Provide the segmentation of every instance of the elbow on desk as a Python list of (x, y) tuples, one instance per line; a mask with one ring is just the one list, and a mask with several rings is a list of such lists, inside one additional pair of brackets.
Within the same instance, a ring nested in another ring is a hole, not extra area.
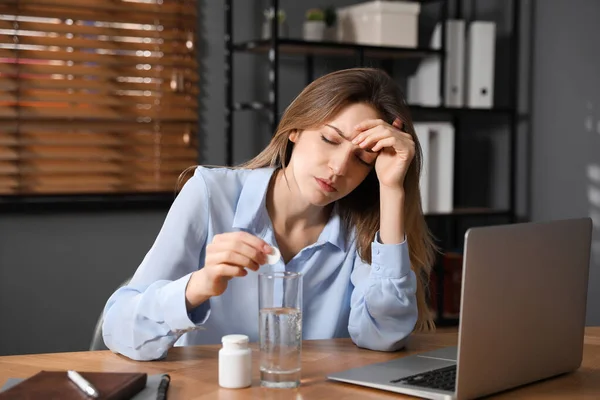
[(389, 326), (385, 329), (381, 329), (382, 327), (375, 324), (371, 324), (364, 326), (349, 324), (348, 328), (351, 339), (357, 347), (371, 350), (387, 352), (392, 352), (400, 350), (406, 346), (409, 337), (414, 328), (416, 322), (416, 318), (403, 326)]
[(385, 352), (392, 352), (397, 351), (403, 349), (406, 345), (408, 337), (405, 337), (399, 340), (394, 341), (390, 341), (383, 338), (372, 339), (368, 340), (364, 340), (359, 337), (355, 337), (351, 334), (351, 338), (353, 342), (357, 347), (369, 350)]
[(134, 361), (155, 361), (163, 359), (167, 356), (168, 350), (164, 350), (162, 347), (154, 346), (144, 346), (138, 349), (118, 344), (111, 335), (103, 335), (103, 338), (106, 345), (113, 353), (120, 354)]
[[(106, 324), (106, 320), (105, 320), (102, 327), (102, 337), (104, 342), (108, 349), (114, 353), (119, 354), (136, 361), (153, 361), (162, 359), (166, 357), (169, 347), (164, 345), (164, 338), (145, 342), (136, 347), (120, 341), (118, 335), (114, 335), (114, 333), (111, 329), (110, 324)], [(135, 335), (135, 333), (131, 333), (131, 335)], [(133, 338), (131, 342), (135, 342)]]
[(137, 330), (134, 324), (116, 310), (123, 310), (126, 306), (117, 303), (116, 295), (114, 293), (107, 303), (103, 311), (102, 332), (102, 337), (106, 347), (114, 353), (119, 354), (136, 361), (153, 361), (165, 358), (171, 343), (171, 338), (167, 335), (155, 333), (155, 335), (146, 335)]

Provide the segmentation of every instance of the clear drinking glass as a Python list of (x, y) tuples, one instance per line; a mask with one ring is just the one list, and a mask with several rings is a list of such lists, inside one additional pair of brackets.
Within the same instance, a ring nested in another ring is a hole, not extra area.
[(269, 272), (259, 274), (259, 334), (261, 386), (276, 388), (294, 388), (300, 386), (301, 364), (302, 326), (302, 274), (290, 272)]

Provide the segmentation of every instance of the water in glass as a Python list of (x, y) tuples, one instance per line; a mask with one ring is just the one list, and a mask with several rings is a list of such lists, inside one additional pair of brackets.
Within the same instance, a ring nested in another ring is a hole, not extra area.
[(260, 322), (260, 351), (261, 356), (260, 363), (261, 385), (271, 387), (288, 388), (297, 387), (300, 383), (302, 332), (302, 313), (298, 308), (278, 307), (276, 308), (264, 308), (259, 310)]

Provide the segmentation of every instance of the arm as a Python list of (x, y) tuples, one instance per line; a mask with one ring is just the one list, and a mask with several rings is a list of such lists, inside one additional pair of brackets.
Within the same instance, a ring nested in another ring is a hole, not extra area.
[(206, 186), (200, 172), (196, 170), (195, 175), (186, 183), (174, 202), (154, 243), (134, 275), (129, 284), (117, 290), (108, 300), (104, 310), (103, 333), (104, 340), (109, 349), (136, 360), (150, 360), (163, 358), (169, 349), (187, 330), (192, 329), (205, 322), (210, 312), (210, 305), (208, 301), (188, 312), (186, 305), (185, 290), (191, 275), (199, 268), (201, 252), (206, 242), (208, 215), (208, 199)]
[(372, 265), (365, 264), (357, 255), (351, 277), (351, 281), (354, 287), (351, 298), (351, 309), (349, 321), (349, 332), (352, 339), (357, 346), (374, 350), (391, 351), (404, 347), (405, 340), (414, 328), (418, 315), (416, 297), (416, 277), (410, 266), (408, 246), (404, 233), (403, 214), (404, 192), (381, 188), (381, 212), (382, 218), (380, 229), (371, 247)]

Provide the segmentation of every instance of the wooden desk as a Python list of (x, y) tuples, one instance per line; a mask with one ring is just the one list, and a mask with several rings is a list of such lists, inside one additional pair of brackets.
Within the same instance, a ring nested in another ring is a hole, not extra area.
[[(266, 389), (260, 387), (257, 363), (258, 357), (255, 343), (253, 348), (254, 378), (252, 387), (238, 390), (225, 389), (218, 387), (218, 351), (221, 345), (211, 346), (178, 347), (171, 350), (166, 360), (151, 362), (135, 362), (107, 351), (43, 354), (0, 357), (0, 387), (10, 377), (27, 378), (42, 369), (74, 369), (82, 371), (142, 371), (151, 374), (168, 372), (172, 379), (168, 394), (169, 399), (206, 399), (229, 400), (262, 399), (306, 400), (315, 399), (368, 399), (409, 398), (394, 393), (329, 381), (324, 377), (329, 373), (411, 354), (457, 343), (457, 333), (455, 329), (440, 329), (434, 334), (415, 334), (407, 350), (395, 353), (384, 353), (359, 349), (349, 340), (342, 339), (304, 342), (302, 358), (302, 386), (297, 389)], [(600, 399), (600, 327), (586, 328), (583, 364), (576, 372), (503, 393), (493, 398), (545, 399)]]

